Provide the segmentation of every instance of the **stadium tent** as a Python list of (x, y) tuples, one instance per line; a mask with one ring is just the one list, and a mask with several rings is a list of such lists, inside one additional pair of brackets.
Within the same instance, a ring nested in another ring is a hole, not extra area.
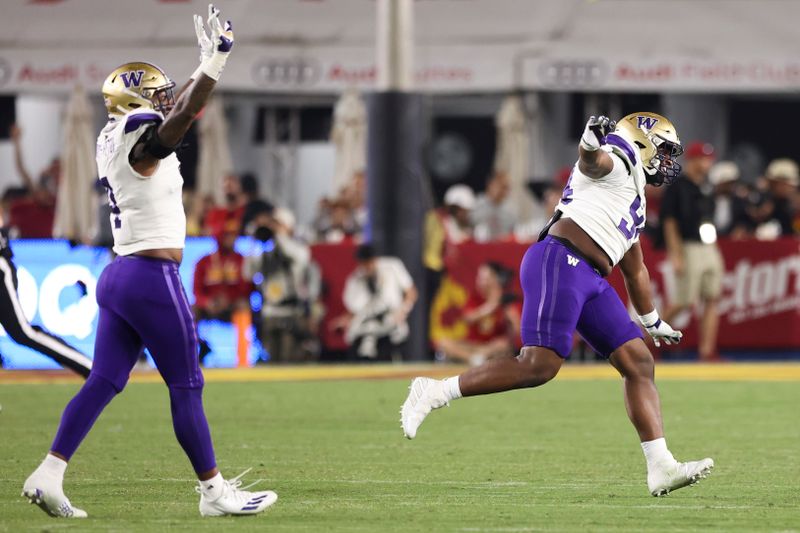
[(504, 174), (509, 180), (510, 186), (509, 201), (518, 220), (527, 220), (532, 216), (536, 206), (527, 189), (527, 183), (530, 178), (529, 156), (531, 143), (530, 134), (530, 127), (526, 118), (522, 98), (518, 95), (507, 96), (503, 102), (496, 116), (495, 123), (497, 128), (498, 140), (494, 166), (495, 172)]
[(217, 204), (222, 204), (224, 200), (222, 186), (223, 178), (233, 172), (233, 167), (230, 149), (228, 142), (228, 129), (221, 98), (216, 95), (205, 108), (198, 124), (199, 136), (199, 149), (196, 190), (200, 195), (212, 197)]
[[(800, 3), (792, 0), (638, 0), (439, 0), (415, 2), (416, 83), (423, 90), (453, 92), (504, 91), (519, 87), (544, 90), (641, 91), (791, 91), (800, 83), (800, 43), (796, 38), (796, 20), (800, 19)], [(107, 71), (138, 56), (158, 63), (180, 81), (194, 69), (197, 55), (190, 15), (206, 11), (206, 0), (145, 0), (135, 3), (124, 0), (50, 0), (46, 2), (6, 0), (0, 26), (4, 40), (0, 56), (0, 92), (34, 89), (68, 90), (77, 80), (94, 89)], [(230, 62), (222, 83), (227, 90), (333, 93), (354, 86), (368, 90), (375, 85), (375, 2), (371, 0), (288, 0), (269, 2), (254, 0), (226, 0), (222, 14), (236, 22), (236, 59)]]
[(331, 133), (331, 140), (336, 148), (336, 165), (334, 175), (334, 190), (338, 191), (350, 182), (356, 173), (364, 171), (366, 164), (367, 114), (366, 108), (359, 92), (354, 89), (348, 89), (342, 95), (334, 107), (334, 121)]
[(97, 169), (95, 161), (95, 139), (91, 107), (85, 90), (78, 85), (74, 90), (67, 107), (66, 118), (64, 126), (64, 150), (62, 160), (62, 173), (58, 188), (53, 235), (75, 241), (84, 242), (90, 238), (90, 231), (94, 224), (95, 210), (92, 186), (97, 176)]

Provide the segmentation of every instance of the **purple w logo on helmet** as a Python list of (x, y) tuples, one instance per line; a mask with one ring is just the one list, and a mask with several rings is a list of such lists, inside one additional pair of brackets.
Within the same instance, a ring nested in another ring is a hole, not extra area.
[(131, 86), (140, 87), (144, 74), (144, 70), (125, 72), (120, 75), (126, 88), (130, 88)]
[(651, 129), (655, 126), (659, 119), (654, 117), (638, 116), (637, 117), (638, 122), (637, 127), (641, 128), (643, 127), (647, 130)]

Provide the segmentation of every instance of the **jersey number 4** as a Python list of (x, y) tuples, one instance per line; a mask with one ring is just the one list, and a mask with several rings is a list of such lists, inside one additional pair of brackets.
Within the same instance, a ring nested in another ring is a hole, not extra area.
[(638, 234), (641, 228), (643, 228), (645, 221), (645, 217), (638, 212), (641, 207), (641, 198), (637, 195), (630, 207), (629, 211), (631, 219), (630, 221), (623, 217), (619, 223), (618, 228), (625, 237), (629, 240), (633, 240)]
[(100, 179), (100, 183), (104, 186), (107, 191), (112, 214), (114, 215), (114, 228), (117, 229), (121, 228), (121, 220), (120, 216), (121, 212), (117, 204), (113, 190), (107, 178), (104, 177)]

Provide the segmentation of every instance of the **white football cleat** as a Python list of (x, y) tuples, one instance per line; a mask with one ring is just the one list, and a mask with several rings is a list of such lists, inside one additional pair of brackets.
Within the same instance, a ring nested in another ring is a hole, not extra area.
[(415, 438), (418, 429), (426, 417), (432, 410), (437, 409), (449, 404), (444, 391), (444, 385), (442, 381), (423, 377), (414, 378), (409, 387), (409, 394), (401, 409), (401, 423), (405, 437), (409, 439)]
[(676, 462), (663, 468), (655, 468), (647, 474), (648, 487), (652, 496), (664, 496), (677, 489), (695, 484), (709, 475), (714, 466), (714, 461), (710, 458), (706, 458), (699, 461), (687, 462), (686, 463)]
[(261, 513), (276, 502), (278, 497), (274, 491), (262, 491), (252, 492), (245, 490), (262, 480), (259, 480), (241, 488), (241, 477), (251, 470), (248, 469), (231, 480), (223, 480), (222, 494), (216, 500), (209, 500), (200, 486), (195, 489), (201, 495), (199, 509), (202, 516), (248, 515)]
[(23, 487), (22, 496), (27, 498), (31, 504), (36, 504), (45, 512), (50, 516), (68, 518), (85, 518), (88, 516), (86, 512), (73, 506), (65, 495), (60, 480), (51, 475), (37, 470), (27, 478)]

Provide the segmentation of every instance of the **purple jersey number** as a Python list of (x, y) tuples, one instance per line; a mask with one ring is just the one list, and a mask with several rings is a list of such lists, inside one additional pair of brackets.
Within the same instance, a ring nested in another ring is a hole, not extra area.
[(637, 195), (630, 207), (629, 213), (631, 217), (630, 228), (629, 226), (629, 222), (623, 217), (619, 223), (618, 228), (625, 237), (629, 240), (633, 240), (638, 234), (640, 230), (644, 225), (645, 220), (644, 216), (639, 214), (639, 210), (641, 206), (641, 198)]
[(105, 176), (99, 180), (101, 184), (105, 187), (107, 191), (112, 214), (115, 214), (114, 221), (114, 225), (115, 229), (121, 228), (121, 220), (120, 216), (121, 212), (117, 204), (113, 190), (107, 178)]

